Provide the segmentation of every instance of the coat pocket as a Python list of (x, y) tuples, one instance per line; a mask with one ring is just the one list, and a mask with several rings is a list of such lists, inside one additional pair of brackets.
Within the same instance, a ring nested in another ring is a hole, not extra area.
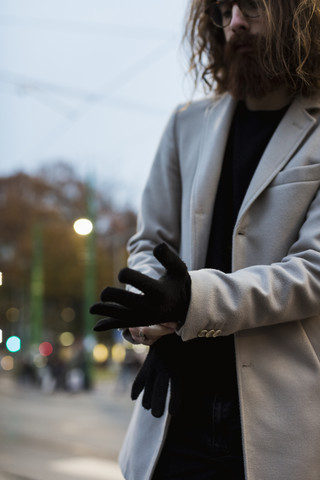
[(313, 181), (320, 182), (320, 164), (314, 164), (310, 165), (306, 165), (293, 168), (288, 168), (283, 170), (278, 174), (270, 185), (269, 188), (275, 187), (280, 185), (284, 185), (292, 183), (300, 183)]

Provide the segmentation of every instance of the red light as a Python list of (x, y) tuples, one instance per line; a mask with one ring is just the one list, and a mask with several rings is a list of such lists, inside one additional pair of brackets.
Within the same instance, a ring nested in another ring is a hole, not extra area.
[(39, 351), (42, 356), (49, 356), (53, 352), (53, 348), (51, 344), (48, 342), (44, 342), (39, 345)]

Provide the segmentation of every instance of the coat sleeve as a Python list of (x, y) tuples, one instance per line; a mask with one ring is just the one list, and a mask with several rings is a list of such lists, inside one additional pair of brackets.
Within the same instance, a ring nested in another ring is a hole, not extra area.
[[(138, 215), (137, 228), (136, 234), (132, 236), (128, 243), (128, 266), (153, 278), (159, 278), (164, 272), (164, 267), (153, 257), (153, 250), (156, 245), (163, 242), (167, 243), (178, 254), (180, 244), (181, 178), (179, 164), (178, 148), (176, 142), (176, 115), (179, 107), (170, 118), (162, 136), (142, 197), (141, 207)], [(122, 333), (125, 339), (131, 343), (135, 343), (132, 338), (129, 329), (124, 329)], [(136, 291), (133, 287), (127, 286), (127, 290)], [(152, 324), (152, 318), (149, 323)]]
[[(299, 232), (297, 239), (290, 248), (287, 255), (278, 262), (267, 265), (255, 265), (240, 269), (230, 274), (226, 274), (216, 270), (204, 269), (190, 272), (192, 280), (192, 297), (185, 324), (179, 332), (183, 340), (189, 340), (198, 336), (202, 330), (210, 330), (221, 331), (221, 335), (229, 335), (242, 330), (294, 321), (299, 321), (312, 317), (320, 317), (320, 194), (319, 189), (309, 208), (304, 222)], [(275, 232), (274, 235), (281, 235), (281, 232)]]
[(179, 158), (175, 135), (176, 125), (176, 111), (170, 119), (162, 137), (143, 193), (141, 209), (138, 216), (137, 233), (129, 240), (128, 245), (129, 259), (128, 266), (154, 278), (158, 278), (164, 273), (162, 265), (155, 259), (152, 252), (155, 246), (160, 243), (165, 242), (177, 253), (179, 252), (180, 240), (181, 194), (181, 178), (179, 164)]

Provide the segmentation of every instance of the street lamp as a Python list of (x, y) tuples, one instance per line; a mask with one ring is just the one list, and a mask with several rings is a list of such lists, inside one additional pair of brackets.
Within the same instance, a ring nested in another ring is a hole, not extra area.
[(77, 234), (85, 236), (90, 234), (91, 233), (93, 229), (93, 225), (91, 221), (89, 219), (85, 218), (80, 218), (74, 222), (73, 227), (75, 231)]

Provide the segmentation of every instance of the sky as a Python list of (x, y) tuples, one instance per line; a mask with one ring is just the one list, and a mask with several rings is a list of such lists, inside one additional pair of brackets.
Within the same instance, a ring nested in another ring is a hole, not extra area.
[(73, 164), (80, 179), (93, 178), (97, 189), (112, 188), (115, 201), (138, 209), (142, 191), (162, 133), (173, 109), (177, 104), (190, 100), (192, 93), (192, 80), (186, 76), (187, 62), (185, 50), (180, 46), (188, 0), (0, 0), (0, 176), (10, 175), (22, 170), (32, 174), (42, 166), (60, 160)]

